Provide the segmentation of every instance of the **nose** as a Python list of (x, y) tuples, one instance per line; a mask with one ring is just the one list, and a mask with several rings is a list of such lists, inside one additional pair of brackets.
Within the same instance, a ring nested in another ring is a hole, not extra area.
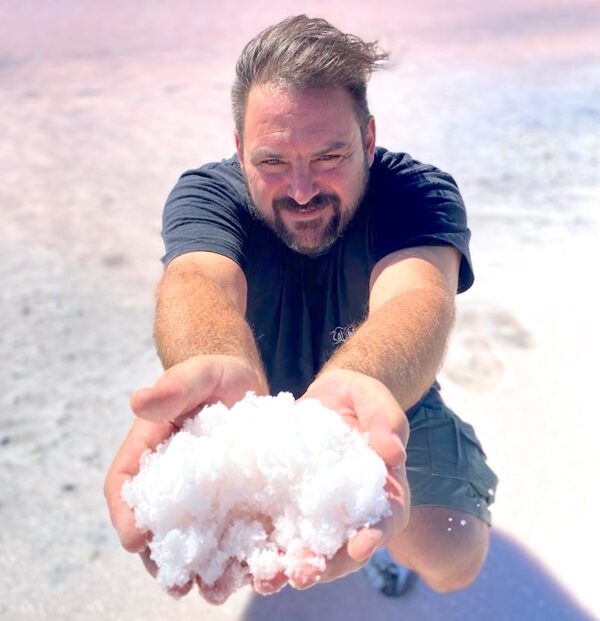
[(318, 190), (309, 167), (302, 164), (297, 164), (292, 167), (288, 191), (288, 195), (299, 204), (303, 205), (308, 203), (312, 198), (318, 194)]

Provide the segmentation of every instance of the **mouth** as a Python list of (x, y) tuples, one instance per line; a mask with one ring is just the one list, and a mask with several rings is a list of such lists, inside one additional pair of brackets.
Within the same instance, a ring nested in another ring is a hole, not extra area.
[(320, 213), (326, 209), (328, 205), (321, 205), (317, 206), (308, 204), (304, 206), (286, 206), (285, 209), (290, 214), (302, 217), (309, 217)]
[(300, 219), (304, 220), (314, 218), (323, 213), (329, 207), (334, 207), (335, 199), (326, 195), (317, 195), (311, 199), (307, 204), (300, 204), (289, 197), (278, 199), (274, 202), (274, 208), (283, 212), (294, 218)]

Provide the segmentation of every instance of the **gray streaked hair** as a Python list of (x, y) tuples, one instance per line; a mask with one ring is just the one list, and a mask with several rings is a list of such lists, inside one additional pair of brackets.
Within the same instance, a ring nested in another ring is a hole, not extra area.
[(269, 83), (279, 87), (297, 90), (332, 87), (343, 87), (352, 98), (358, 122), (364, 135), (370, 116), (366, 91), (367, 82), (372, 72), (384, 65), (389, 55), (378, 47), (377, 42), (367, 43), (355, 35), (343, 33), (325, 20), (299, 15), (287, 19), (262, 31), (245, 46), (236, 64), (236, 77), (231, 93), (234, 122), (241, 138), (243, 133), (245, 111), (248, 95), (253, 86)]

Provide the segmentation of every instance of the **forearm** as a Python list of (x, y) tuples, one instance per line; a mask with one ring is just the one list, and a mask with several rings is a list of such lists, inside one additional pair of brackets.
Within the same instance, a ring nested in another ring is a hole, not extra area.
[(154, 330), (158, 354), (164, 367), (168, 368), (196, 355), (207, 354), (219, 354), (236, 356), (248, 362), (255, 370), (261, 381), (267, 386), (260, 356), (251, 329), (234, 303), (214, 282), (199, 269), (185, 269), (165, 273), (157, 289), (157, 303)]
[(368, 317), (336, 352), (324, 367), (323, 371), (335, 368), (351, 369), (378, 379), (388, 387), (404, 410), (415, 404), (432, 384), (441, 365), (454, 317), (454, 297), (442, 287), (423, 287), (405, 291), (387, 302), (371, 313)]

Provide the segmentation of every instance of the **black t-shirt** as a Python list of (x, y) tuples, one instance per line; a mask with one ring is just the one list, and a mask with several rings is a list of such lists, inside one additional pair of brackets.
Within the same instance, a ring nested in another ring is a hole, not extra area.
[(462, 253), (458, 292), (466, 290), (474, 282), (468, 246), (470, 236), (463, 201), (452, 177), (429, 165), (423, 164), (402, 153), (392, 153), (378, 147), (371, 169), (367, 192), (355, 215), (342, 236), (331, 249), (315, 257), (301, 255), (285, 246), (270, 229), (251, 215), (244, 181), (237, 157), (184, 173), (168, 197), (163, 218), (163, 235), (166, 251), (163, 261), (165, 265), (177, 256), (190, 251), (211, 251), (231, 258), (243, 268), (248, 285), (246, 318), (253, 330), (267, 372), (272, 394), (284, 389), (299, 397), (335, 349), (367, 315), (370, 272), (378, 260), (397, 249), (427, 245), (452, 245)]

